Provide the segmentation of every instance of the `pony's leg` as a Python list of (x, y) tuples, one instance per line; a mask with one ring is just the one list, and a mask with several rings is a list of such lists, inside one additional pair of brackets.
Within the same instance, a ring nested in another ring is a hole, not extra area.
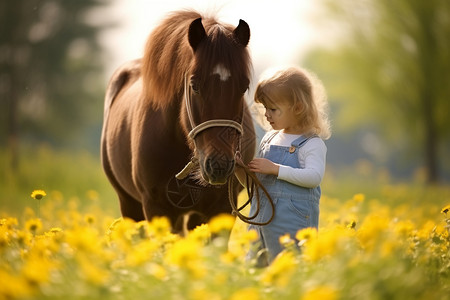
[(142, 204), (129, 195), (121, 186), (116, 179), (111, 169), (109, 162), (106, 158), (105, 147), (102, 148), (103, 153), (102, 158), (102, 162), (104, 170), (109, 180), (116, 192), (119, 198), (119, 200), (122, 217), (130, 218), (136, 221), (140, 221), (145, 220), (145, 216), (144, 216)]
[(130, 196), (119, 193), (120, 206), (122, 217), (128, 218), (132, 219), (137, 222), (140, 221), (145, 220), (145, 218), (142, 204), (131, 197)]

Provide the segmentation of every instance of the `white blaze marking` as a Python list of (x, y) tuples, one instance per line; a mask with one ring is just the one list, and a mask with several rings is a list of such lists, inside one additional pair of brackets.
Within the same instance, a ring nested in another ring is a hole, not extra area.
[(221, 64), (217, 64), (213, 71), (213, 75), (219, 75), (221, 81), (227, 81), (231, 76), (231, 75), (230, 71)]

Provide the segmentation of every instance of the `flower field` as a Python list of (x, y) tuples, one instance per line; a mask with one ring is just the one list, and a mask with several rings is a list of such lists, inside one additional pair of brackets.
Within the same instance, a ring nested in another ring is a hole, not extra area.
[[(299, 241), (300, 251), (295, 245), (294, 237), (285, 236), (280, 239), (286, 248), (268, 268), (255, 268), (252, 262), (245, 261), (245, 255), (256, 233), (247, 231), (244, 224), (227, 215), (219, 216), (182, 237), (171, 233), (168, 221), (164, 218), (157, 218), (149, 222), (135, 222), (125, 219), (117, 219), (104, 212), (95, 200), (98, 196), (95, 191), (89, 191), (86, 197), (91, 199), (89, 205), (80, 206), (80, 199), (67, 199), (58, 191), (34, 191), (29, 204), (20, 216), (12, 217), (4, 213), (0, 217), (0, 299), (234, 299), (450, 299), (450, 207), (449, 188), (435, 188), (421, 192), (408, 186), (387, 186), (383, 186), (383, 198), (372, 199), (363, 194), (355, 194), (345, 200), (323, 196), (321, 200), (321, 215), (319, 232), (309, 229), (299, 231), (296, 236)], [(244, 201), (245, 195), (240, 194), (240, 202)]]

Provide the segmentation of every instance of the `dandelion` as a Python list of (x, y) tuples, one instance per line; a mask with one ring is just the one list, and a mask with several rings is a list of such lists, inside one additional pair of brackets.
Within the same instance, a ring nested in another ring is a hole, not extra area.
[(220, 214), (212, 219), (209, 223), (209, 225), (211, 233), (218, 233), (222, 231), (231, 231), (233, 227), (235, 222), (235, 218), (231, 215), (227, 214)]
[(94, 215), (92, 214), (86, 214), (84, 218), (84, 220), (87, 224), (92, 225), (96, 222), (96, 219)]
[(356, 225), (356, 221), (354, 220), (352, 220), (348, 225), (347, 223), (347, 228), (351, 229), (355, 229)]
[(167, 274), (168, 274), (167, 270), (162, 266), (160, 264), (152, 263), (147, 266), (147, 272), (156, 278), (160, 280), (163, 280), (167, 278)]
[(197, 278), (202, 278), (206, 274), (206, 270), (201, 262), (201, 251), (202, 247), (201, 243), (188, 239), (182, 239), (176, 243), (166, 252), (165, 256), (165, 260), (168, 264), (179, 267), (186, 270), (190, 271), (193, 276)]
[(230, 299), (231, 300), (257, 300), (261, 298), (257, 289), (253, 287), (249, 287), (247, 288), (241, 289), (233, 293)]
[(44, 196), (45, 198), (46, 194), (45, 191), (41, 190), (35, 190), (31, 193), (31, 197), (36, 200), (41, 200)]
[(44, 197), (46, 196), (46, 192), (42, 190), (34, 190), (31, 194), (31, 198), (38, 200), (38, 216), (40, 219), (40, 200)]
[(441, 213), (445, 214), (446, 216), (447, 214), (450, 210), (450, 204), (448, 205), (446, 205), (441, 211)]
[(45, 283), (49, 282), (50, 278), (51, 271), (55, 269), (56, 265), (55, 263), (49, 260), (42, 256), (39, 252), (35, 251), (26, 259), (22, 268), (21, 272), (22, 276), (26, 279), (26, 281), (33, 285)]
[(37, 218), (33, 219), (31, 219), (26, 221), (25, 226), (26, 230), (34, 234), (40, 230), (41, 230), (43, 226), (41, 220)]
[(297, 262), (293, 253), (291, 252), (281, 252), (275, 259), (272, 263), (262, 274), (261, 280), (264, 284), (269, 285), (274, 285), (280, 287), (286, 287), (291, 279), (291, 276), (295, 268), (296, 268)]
[(296, 239), (300, 241), (307, 241), (313, 239), (317, 237), (317, 230), (316, 228), (308, 227), (310, 228), (306, 228), (299, 230), (296, 234)]
[(365, 198), (365, 195), (361, 193), (357, 193), (359, 194), (355, 194), (353, 197), (353, 201), (356, 201), (354, 202), (359, 203), (364, 202)]
[(288, 248), (294, 245), (294, 241), (291, 237), (289, 233), (286, 234), (281, 236), (280, 235), (279, 240), (280, 244), (284, 246), (286, 248)]
[(209, 240), (210, 242), (211, 234), (208, 224), (202, 224), (193, 229), (193, 230), (189, 232), (189, 236), (188, 237), (189, 239), (193, 239), (199, 242), (203, 242), (205, 245)]
[(311, 300), (315, 299), (328, 300), (333, 300), (338, 299), (338, 292), (333, 288), (329, 286), (318, 286), (306, 292), (306, 294), (301, 298), (304, 300)]
[(149, 226), (149, 230), (157, 237), (162, 237), (164, 236), (171, 231), (171, 227), (170, 220), (166, 217), (154, 217), (148, 225)]
[(10, 217), (6, 218), (0, 219), (0, 227), (4, 227), (9, 230), (11, 230), (13, 227), (18, 225), (18, 221), (17, 218)]
[(23, 276), (19, 276), (11, 273), (6, 270), (0, 269), (0, 282), (3, 282), (0, 285), (0, 299), (15, 299), (30, 298), (36, 291), (35, 287), (29, 284)]
[(91, 201), (94, 202), (99, 200), (99, 195), (97, 191), (93, 190), (88, 190), (86, 193), (87, 198)]
[(105, 284), (109, 279), (110, 273), (104, 268), (98, 264), (98, 262), (93, 261), (85, 256), (83, 255), (79, 255), (76, 257), (79, 264), (80, 275), (87, 281), (95, 285), (100, 286)]

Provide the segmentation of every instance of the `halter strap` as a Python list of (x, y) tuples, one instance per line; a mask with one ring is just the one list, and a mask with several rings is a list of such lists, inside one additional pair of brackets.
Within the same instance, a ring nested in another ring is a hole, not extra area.
[(192, 128), (188, 135), (189, 138), (194, 139), (201, 132), (209, 128), (214, 127), (230, 127), (236, 129), (242, 135), (243, 128), (241, 124), (233, 120), (225, 119), (217, 119), (209, 120), (199, 124), (200, 125), (195, 125), (192, 114), (191, 109), (190, 97), (188, 93), (189, 89), (187, 79), (187, 74), (184, 77), (184, 98), (187, 112), (189, 121)]
[(215, 119), (213, 120), (209, 120), (202, 123), (196, 126), (189, 132), (188, 136), (192, 139), (193, 139), (202, 131), (212, 127), (230, 127), (235, 129), (241, 134), (243, 130), (242, 125), (236, 121), (224, 119)]

